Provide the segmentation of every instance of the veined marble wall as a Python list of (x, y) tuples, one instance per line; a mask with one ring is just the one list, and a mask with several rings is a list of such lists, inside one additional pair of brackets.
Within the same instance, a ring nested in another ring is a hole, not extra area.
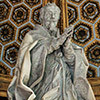
[[(19, 48), (22, 41), (24, 37), (27, 32), (33, 29), (35, 24), (39, 24), (40, 23), (38, 17), (39, 19), (39, 10), (42, 6), (42, 0), (0, 0), (0, 74), (11, 75), (13, 75), (15, 67), (17, 57)], [(89, 68), (87, 77), (99, 77), (100, 75), (100, 0), (67, 0), (68, 4), (68, 8), (69, 24), (73, 24), (75, 26), (74, 28), (74, 32), (73, 36), (72, 41), (75, 45), (79, 45), (80, 46), (84, 49), (85, 53), (90, 65)]]

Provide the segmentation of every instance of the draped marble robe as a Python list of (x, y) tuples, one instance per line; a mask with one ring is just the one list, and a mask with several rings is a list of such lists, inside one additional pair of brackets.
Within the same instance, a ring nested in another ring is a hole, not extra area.
[[(27, 33), (25, 37), (22, 42), (19, 52), (17, 61), (16, 65), (16, 69), (14, 77), (10, 85), (9, 85), (7, 93), (8, 93), (8, 100), (95, 100), (95, 98), (92, 90), (90, 85), (87, 80), (86, 77), (88, 66), (88, 62), (85, 56), (83, 51), (81, 47), (76, 46), (71, 43), (70, 45), (73, 49), (73, 51), (75, 58), (74, 63), (75, 61), (74, 68), (74, 74), (72, 78), (71, 79), (71, 74), (70, 69), (67, 64), (66, 61), (67, 58), (63, 56), (63, 54), (59, 46), (64, 44), (57, 44), (57, 38), (50, 36), (50, 35), (47, 30), (45, 30), (42, 26), (38, 25), (36, 25), (35, 29)], [(50, 61), (51, 59), (51, 63)], [(72, 80), (73, 78), (73, 82)]]

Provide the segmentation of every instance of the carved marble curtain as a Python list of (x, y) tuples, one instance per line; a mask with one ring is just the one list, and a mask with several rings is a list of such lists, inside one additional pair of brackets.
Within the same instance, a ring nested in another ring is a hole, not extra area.
[[(85, 51), (86, 57), (87, 57), (90, 64), (90, 66), (88, 72), (88, 77), (99, 77), (100, 75), (100, 0), (67, 0), (67, 4), (65, 3), (66, 1), (64, 0), (43, 0), (45, 1), (39, 0), (0, 0), (0, 87), (0, 91), (4, 91), (5, 92), (9, 82), (10, 82), (10, 78), (12, 74), (13, 75), (18, 52), (20, 45), (25, 35), (28, 31), (32, 30), (35, 24), (40, 24), (39, 17), (39, 11), (42, 6), (46, 4), (45, 3), (49, 1), (52, 2), (52, 1), (56, 3), (62, 10), (63, 11), (61, 17), (62, 15), (60, 22), (58, 26), (60, 27), (62, 33), (64, 29), (64, 28), (72, 24), (76, 27), (74, 27), (74, 32), (72, 40), (72, 42), (76, 45), (82, 46)], [(4, 81), (5, 85), (3, 83)], [(68, 10), (68, 15), (67, 13)]]

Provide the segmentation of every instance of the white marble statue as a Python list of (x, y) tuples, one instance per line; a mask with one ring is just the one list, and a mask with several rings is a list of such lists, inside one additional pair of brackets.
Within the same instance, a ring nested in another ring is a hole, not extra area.
[(95, 98), (91, 87), (87, 80), (86, 76), (88, 68), (88, 62), (85, 56), (83, 50), (79, 47), (74, 45), (70, 42), (73, 32), (73, 26), (71, 26), (65, 29), (65, 32), (61, 35), (60, 36), (59, 30), (56, 26), (58, 21), (60, 17), (60, 9), (53, 3), (49, 3), (41, 9), (40, 14), (40, 20), (42, 25), (36, 25), (34, 29), (26, 34), (25, 38), (24, 38), (20, 47), (20, 48), (16, 65), (16, 69), (14, 77), (10, 85), (9, 85), (7, 93), (8, 93), (8, 99), (11, 100), (95, 100)]

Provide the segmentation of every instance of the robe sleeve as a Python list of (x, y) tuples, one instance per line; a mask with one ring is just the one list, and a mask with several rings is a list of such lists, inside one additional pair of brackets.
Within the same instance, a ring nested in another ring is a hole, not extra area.
[[(30, 55), (30, 51), (37, 45), (40, 40), (43, 40), (47, 37), (44, 37), (38, 34), (34, 33), (34, 31), (29, 31), (31, 32), (28, 32), (22, 42), (18, 55), (18, 57), (16, 65), (15, 74), (12, 80), (12, 81), (9, 86), (7, 92), (8, 96), (8, 100), (34, 100), (36, 96), (34, 93), (33, 89), (32, 91), (32, 86), (34, 87), (36, 84), (40, 82), (43, 76), (45, 64), (45, 62), (44, 64), (46, 56), (47, 52), (46, 54), (47, 50), (46, 48), (43, 43), (42, 46), (39, 47), (39, 48), (41, 51), (42, 52), (42, 49), (44, 53), (41, 53), (42, 55), (42, 59), (43, 57), (42, 61), (44, 61), (40, 63), (42, 64), (41, 66), (38, 61), (37, 67), (36, 65), (34, 68), (43, 67), (40, 73), (42, 74), (37, 78), (35, 82), (34, 81), (31, 87), (26, 86), (28, 85), (27, 84), (29, 80), (30, 76), (31, 64)], [(36, 53), (38, 56), (37, 52)]]
[(78, 98), (80, 98), (80, 97), (84, 99), (82, 100), (96, 100), (92, 89), (89, 82), (88, 83), (87, 76), (87, 72), (89, 65), (89, 64), (86, 57), (84, 52), (82, 48), (78, 47), (76, 49), (77, 52), (75, 52), (76, 58), (75, 72), (73, 73), (75, 73), (74, 76), (75, 74), (74, 79), (74, 85), (78, 95)]
[(26, 85), (29, 78), (30, 72), (30, 63), (31, 65), (30, 60), (29, 56), (30, 58), (29, 52), (32, 46), (33, 48), (37, 43), (37, 41), (33, 42), (33, 41), (30, 35), (28, 34), (27, 34), (24, 39), (21, 45), (21, 48), (20, 48), (18, 57), (15, 70), (15, 74), (12, 80), (12, 81), (9, 86), (7, 91), (8, 99), (9, 100), (34, 100), (35, 96), (34, 92)]

